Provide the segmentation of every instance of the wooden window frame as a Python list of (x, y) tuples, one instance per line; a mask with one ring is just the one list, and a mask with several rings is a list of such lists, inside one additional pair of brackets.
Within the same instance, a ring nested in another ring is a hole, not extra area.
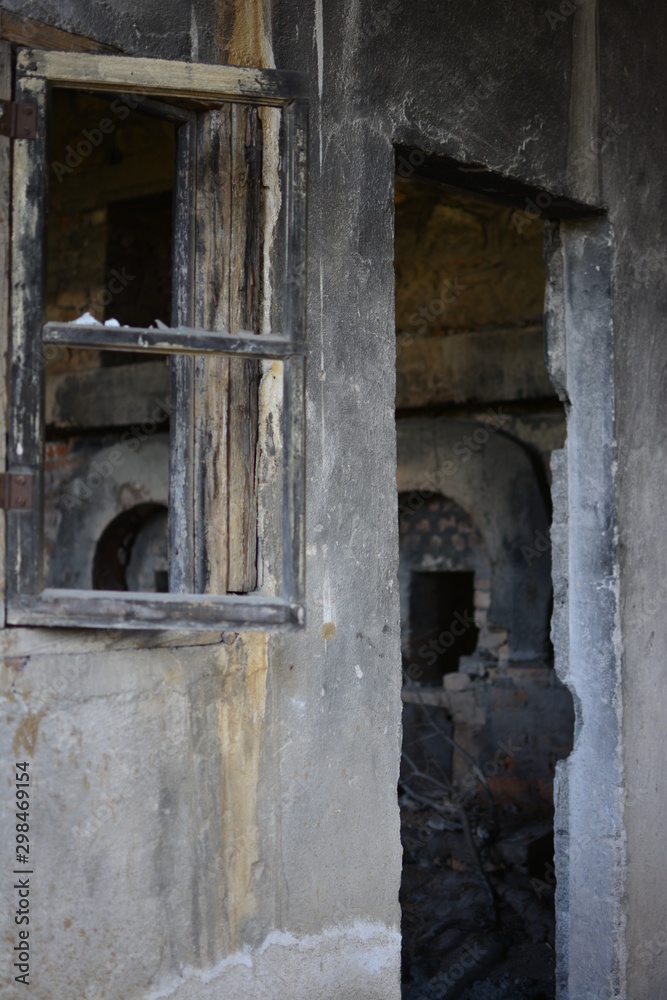
[[(305, 433), (304, 424), (307, 83), (304, 74), (242, 67), (200, 65), (153, 59), (20, 49), (17, 55), (15, 101), (36, 105), (37, 137), (14, 142), (12, 229), (12, 280), (8, 473), (33, 477), (33, 508), (7, 510), (7, 624), (14, 625), (120, 628), (265, 628), (304, 625), (305, 575)], [(46, 190), (47, 95), (53, 86), (106, 93), (143, 94), (154, 100), (186, 99), (272, 107), (282, 109), (280, 181), (283, 205), (282, 329), (265, 334), (195, 329), (193, 320), (192, 223), (195, 158), (194, 114), (172, 107), (179, 134), (178, 171), (181, 185), (176, 202), (174, 268), (182, 276), (173, 283), (178, 326), (163, 330), (43, 323)], [(39, 364), (43, 345), (132, 350), (172, 354), (172, 412), (170, 478), (170, 594), (43, 588), (43, 454), (44, 448), (43, 379)], [(193, 505), (185, 502), (191, 489), (193, 446), (189, 404), (193, 390), (193, 355), (281, 360), (283, 367), (282, 449), (282, 583), (280, 595), (193, 593), (195, 555), (192, 550)]]

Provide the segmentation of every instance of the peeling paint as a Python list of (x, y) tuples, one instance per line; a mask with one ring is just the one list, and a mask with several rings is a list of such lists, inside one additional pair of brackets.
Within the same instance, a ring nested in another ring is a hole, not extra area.
[(222, 60), (232, 65), (247, 65), (269, 68), (274, 66), (271, 38), (270, 0), (247, 0), (243, 3), (238, 4), (224, 0), (218, 0), (216, 36), (219, 54), (227, 56)]

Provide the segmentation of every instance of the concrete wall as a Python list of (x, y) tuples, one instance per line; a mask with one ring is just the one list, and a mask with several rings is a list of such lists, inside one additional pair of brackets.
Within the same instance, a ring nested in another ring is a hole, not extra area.
[[(664, 101), (655, 98), (665, 93), (667, 68), (659, 53), (665, 29), (664, 6), (646, 1), (630, 11), (620, 2), (601, 8), (599, 45), (601, 82), (600, 117), (613, 117), (617, 132), (601, 151), (600, 177), (616, 238), (612, 292), (618, 452), (617, 503), (619, 538), (620, 609), (618, 623), (622, 642), (623, 756), (627, 842), (627, 996), (667, 998), (667, 907), (661, 830), (664, 826), (667, 780), (664, 749), (665, 731), (667, 624), (665, 620), (665, 570), (667, 547), (662, 510), (667, 486), (665, 452), (665, 370), (667, 346), (664, 333), (667, 304), (667, 272), (664, 165), (667, 148)], [(618, 59), (612, 56), (613, 48), (632, 30), (633, 41)], [(617, 68), (622, 63), (622, 83)]]
[(561, 227), (546, 246), (550, 280), (546, 318), (549, 369), (568, 406), (568, 432), (564, 450), (552, 455), (554, 606), (552, 630), (558, 676), (572, 691), (575, 707), (575, 749), (557, 772), (555, 843), (558, 884), (556, 894), (557, 930), (557, 996), (623, 997), (626, 967), (623, 896), (626, 858), (623, 817), (621, 659), (617, 620), (618, 609), (617, 536), (614, 490), (615, 463), (613, 367), (613, 334), (610, 293), (612, 235), (606, 220)]
[[(598, 14), (593, 0), (554, 20), (537, 0), (477, 6), (468, 3), (287, 0), (259, 3), (121, 1), (91, 6), (86, 0), (5, 0), (4, 6), (137, 54), (187, 59), (265, 62), (309, 72), (312, 83), (309, 249), (308, 628), (303, 636), (211, 635), (195, 647), (191, 636), (85, 634), (11, 630), (3, 634), (4, 759), (30, 758), (34, 776), (33, 833), (38, 859), (33, 900), (37, 950), (33, 997), (297, 997), (395, 1000), (398, 996), (400, 851), (396, 797), (400, 727), (400, 674), (395, 481), (393, 243), (394, 143), (493, 169), (488, 186), (501, 189), (506, 175), (541, 190), (545, 212), (557, 195), (608, 206), (615, 236), (612, 276), (620, 598), (620, 616), (602, 619), (597, 576), (578, 581), (605, 643), (613, 622), (624, 638), (621, 704), (616, 640), (606, 714), (610, 742), (579, 745), (577, 796), (599, 783), (601, 807), (612, 802), (615, 844), (620, 843), (621, 769), (625, 767), (628, 868), (591, 829), (576, 863), (590, 889), (593, 936), (583, 936), (569, 956), (574, 979), (561, 967), (561, 997), (665, 997), (667, 952), (643, 951), (667, 926), (661, 820), (667, 795), (662, 739), (667, 633), (660, 595), (666, 543), (660, 524), (667, 464), (663, 455), (664, 288), (664, 86), (661, 42), (664, 14), (656, 0), (631, 5), (612, 0)], [(583, 645), (576, 646), (576, 694), (595, 707)], [(611, 453), (606, 449), (598, 488), (609, 502)], [(569, 939), (567, 906), (561, 917), (562, 955)], [(587, 541), (596, 554), (601, 545), (593, 527)], [(592, 435), (587, 447), (596, 456), (602, 442)], [(624, 968), (624, 915), (630, 964)]]
[[(389, 136), (376, 129), (374, 157), (382, 169), (358, 175), (325, 207), (319, 184), (317, 129), (313, 129), (310, 324), (312, 348), (309, 389), (308, 630), (304, 635), (129, 635), (11, 630), (3, 635), (3, 759), (29, 759), (34, 777), (32, 838), (41, 858), (33, 884), (33, 939), (41, 959), (33, 961), (32, 990), (36, 997), (196, 997), (387, 998), (399, 996), (400, 949), (398, 892), (401, 854), (396, 793), (400, 746), (400, 670), (393, 375), (376, 390), (377, 373), (394, 371), (392, 263), (393, 152)], [(13, 5), (15, 9), (139, 53), (173, 57), (272, 62), (269, 22), (251, 5), (203, 5), (100, 10), (81, 4)], [(317, 78), (310, 11), (291, 26), (301, 31), (299, 68), (311, 68), (317, 121)], [(327, 215), (342, 199), (353, 220), (332, 234)], [(367, 242), (368, 269), (358, 273), (358, 231)], [(4, 908), (3, 941), (14, 937), (11, 916)], [(360, 129), (347, 123), (348, 151), (354, 149)], [(335, 305), (324, 313), (318, 302), (321, 275), (323, 292)], [(359, 350), (359, 306), (366, 333)], [(378, 268), (377, 246), (386, 248)]]

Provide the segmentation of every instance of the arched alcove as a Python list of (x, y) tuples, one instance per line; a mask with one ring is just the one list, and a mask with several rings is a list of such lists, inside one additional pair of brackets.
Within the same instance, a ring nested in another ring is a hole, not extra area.
[[(100, 580), (99, 545), (109, 528), (119, 517), (132, 511), (166, 511), (168, 504), (168, 479), (169, 443), (167, 435), (156, 433), (152, 437), (132, 438), (121, 445), (104, 448), (89, 455), (70, 482), (64, 483), (58, 502), (52, 549), (46, 569), (51, 586), (86, 589), (99, 585), (93, 578)], [(138, 520), (135, 527), (137, 533), (141, 525)]]
[(483, 537), (491, 567), (491, 599), (488, 616), (488, 625), (508, 630), (509, 658), (521, 661), (543, 661), (548, 655), (549, 618), (551, 601), (551, 564), (549, 548), (549, 516), (532, 463), (522, 447), (501, 433), (502, 415), (498, 413), (489, 424), (445, 418), (406, 419), (397, 421), (398, 466), (397, 477), (399, 493), (404, 494), (403, 509), (420, 511), (437, 493), (449, 497), (472, 517)]

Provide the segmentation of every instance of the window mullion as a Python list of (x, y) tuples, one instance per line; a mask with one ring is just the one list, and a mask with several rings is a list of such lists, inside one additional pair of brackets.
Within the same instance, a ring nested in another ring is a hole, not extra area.
[[(250, 592), (256, 588), (257, 564), (257, 496), (255, 478), (258, 408), (257, 403), (258, 361), (239, 358), (210, 358), (198, 356), (195, 365), (195, 531), (195, 590), (200, 593)], [(261, 133), (257, 109), (232, 103), (201, 116), (198, 131), (196, 269), (196, 325), (207, 330), (256, 331), (259, 321), (261, 233)]]
[[(169, 588), (172, 593), (195, 593), (194, 456), (194, 381), (195, 359), (190, 356), (172, 356), (171, 367), (171, 425), (169, 496)], [(179, 128), (177, 140), (177, 159), (175, 175), (173, 277), (173, 323), (177, 326), (194, 326), (194, 297), (196, 158), (197, 122), (194, 116), (189, 123)]]
[(294, 100), (284, 110), (283, 143), (285, 210), (285, 250), (282, 333), (296, 342), (304, 341), (306, 326), (305, 278), (306, 260), (307, 122), (307, 104), (303, 101)]
[[(305, 370), (303, 357), (294, 357), (284, 364), (283, 445), (283, 596), (298, 605), (304, 600), (305, 592)], [(306, 265), (307, 115), (307, 105), (302, 101), (295, 100), (285, 108), (283, 146), (285, 205), (285, 248), (283, 310), (283, 331), (296, 344), (303, 346), (306, 327), (305, 275)]]
[(279, 335), (263, 337), (252, 335), (245, 331), (235, 334), (226, 334), (201, 329), (181, 327), (175, 328), (109, 327), (98, 324), (89, 326), (65, 322), (49, 322), (43, 326), (43, 339), (45, 343), (76, 348), (138, 352), (161, 355), (166, 353), (198, 355), (230, 355), (249, 358), (269, 358), (280, 359), (304, 352), (304, 346)]
[(12, 510), (7, 513), (7, 557), (8, 595), (39, 593), (42, 581), (42, 467), (44, 429), (43, 424), (43, 371), (45, 364), (41, 347), (41, 331), (44, 303), (44, 234), (46, 230), (46, 114), (47, 88), (44, 79), (31, 79), (17, 74), (15, 100), (36, 105), (36, 139), (15, 140), (13, 155), (13, 220), (21, 219), (21, 226), (13, 225), (12, 240), (12, 296), (10, 372), (10, 404), (8, 436), (8, 467), (10, 471), (28, 471), (34, 475), (32, 510)]

